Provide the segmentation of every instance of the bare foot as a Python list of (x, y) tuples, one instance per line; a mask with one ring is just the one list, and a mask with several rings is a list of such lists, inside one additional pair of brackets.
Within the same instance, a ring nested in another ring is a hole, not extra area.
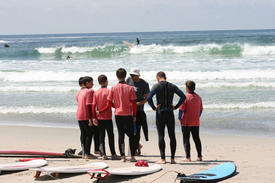
[(191, 162), (191, 158), (187, 158), (183, 160), (181, 161), (183, 162)]
[(86, 155), (85, 154), (84, 159), (97, 159), (97, 157), (91, 154), (90, 155)]
[(102, 160), (108, 160), (108, 157), (105, 155), (103, 155), (102, 158)]
[(164, 159), (162, 159), (158, 161), (155, 163), (162, 164), (166, 164), (166, 160)]
[(176, 164), (176, 163), (175, 159), (171, 159), (171, 164)]
[(131, 160), (129, 161), (134, 162), (138, 161), (137, 160), (136, 161), (135, 156), (131, 156)]
[(120, 157), (115, 154), (116, 155), (112, 155), (111, 159), (114, 160), (121, 160), (121, 157)]
[(121, 162), (126, 162), (126, 157), (125, 156), (121, 156)]
[(203, 161), (202, 158), (203, 157), (199, 157), (198, 156), (197, 161)]

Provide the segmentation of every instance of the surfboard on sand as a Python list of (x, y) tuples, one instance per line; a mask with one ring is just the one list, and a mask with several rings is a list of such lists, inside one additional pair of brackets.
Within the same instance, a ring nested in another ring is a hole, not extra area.
[[(104, 177), (110, 175), (110, 174), (115, 175), (132, 176), (140, 175), (144, 175), (154, 173), (161, 170), (162, 169), (161, 165), (157, 164), (150, 164), (149, 162), (148, 167), (136, 167), (136, 166), (120, 168), (106, 169), (107, 170), (94, 169), (88, 170), (88, 174), (93, 178), (98, 179), (98, 181), (99, 183), (99, 180), (103, 180)], [(105, 176), (101, 178), (101, 174), (105, 174)], [(97, 177), (96, 175), (97, 173)]]
[(38, 159), (34, 160), (21, 162), (17, 162), (6, 164), (0, 164), (0, 174), (1, 172), (2, 171), (17, 171), (26, 170), (31, 168), (35, 168), (45, 166), (47, 163), (47, 161), (43, 159)]
[(75, 149), (66, 149), (64, 153), (48, 152), (38, 151), (34, 151), (16, 150), (1, 150), (0, 153), (0, 157), (43, 157), (60, 158), (81, 158), (81, 156), (75, 155)]
[(198, 183), (205, 182), (214, 182), (223, 180), (228, 178), (232, 176), (236, 171), (236, 166), (234, 163), (230, 162), (226, 163), (224, 163), (222, 164), (205, 171), (204, 171), (194, 174), (187, 176), (178, 176), (177, 179), (182, 181), (180, 182), (182, 183), (191, 183), (200, 182)]
[(123, 44), (131, 48), (133, 48), (135, 45), (126, 41), (122, 41)]
[(88, 170), (93, 169), (104, 169), (108, 167), (108, 166), (106, 163), (102, 162), (92, 162), (94, 163), (90, 163), (82, 165), (69, 166), (65, 166), (53, 167), (49, 166), (45, 167), (32, 169), (32, 170), (36, 171), (36, 175), (33, 177), (37, 178), (41, 176), (39, 175), (43, 172), (44, 172), (48, 175), (54, 178), (58, 178), (60, 173), (68, 173), (72, 174), (77, 173), (86, 173)]

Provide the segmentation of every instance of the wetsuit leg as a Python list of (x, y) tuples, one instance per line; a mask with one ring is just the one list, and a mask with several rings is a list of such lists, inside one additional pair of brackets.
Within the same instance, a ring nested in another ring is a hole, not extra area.
[(191, 129), (192, 136), (195, 143), (196, 148), (198, 156), (198, 157), (202, 157), (201, 151), (202, 151), (201, 143), (199, 135), (199, 126), (193, 126)]
[(123, 116), (115, 116), (115, 119), (118, 131), (118, 144), (121, 156), (125, 156), (125, 148), (124, 137), (125, 137)]
[(137, 150), (139, 148), (140, 136), (141, 128), (142, 120), (142, 116), (141, 111), (137, 111), (136, 122), (136, 127), (135, 142), (135, 149)]
[(146, 113), (143, 111), (141, 111), (142, 121), (141, 119), (141, 124), (144, 134), (146, 142), (147, 141), (149, 141), (148, 129), (147, 118)]
[(88, 121), (84, 120), (86, 121), (79, 121), (79, 124), (81, 131), (82, 134), (83, 132), (83, 136), (81, 135), (83, 139), (82, 138), (82, 142), (84, 147), (84, 155), (89, 155), (90, 153), (91, 143), (94, 130), (88, 125), (89, 121)]
[(94, 130), (94, 151), (99, 151), (99, 131), (98, 126), (93, 126)]
[(80, 139), (82, 151), (82, 152), (84, 156), (84, 151), (85, 153), (84, 148), (85, 138), (86, 134), (84, 128), (83, 121), (78, 121), (79, 126), (80, 130)]
[(164, 131), (165, 133), (165, 118), (164, 120), (165, 115), (162, 115), (164, 114), (158, 111), (156, 113), (156, 123), (158, 135), (158, 142), (161, 158), (161, 159), (165, 159), (165, 141), (164, 139), (165, 135)]
[(104, 120), (105, 122), (105, 129), (107, 130), (109, 145), (110, 150), (112, 155), (115, 155), (116, 153), (115, 151), (114, 140), (113, 125), (112, 120)]
[(168, 131), (168, 133), (170, 140), (171, 157), (171, 159), (174, 159), (175, 158), (176, 146), (175, 128), (175, 124), (174, 113), (172, 111), (167, 111), (169, 112), (166, 112), (167, 119), (166, 123)]
[(182, 126), (183, 140), (184, 149), (185, 149), (186, 158), (190, 158), (190, 140), (189, 142), (190, 138), (190, 127), (186, 126)]
[(99, 142), (100, 146), (99, 144), (100, 155), (103, 156), (101, 155), (106, 155), (105, 146), (105, 124), (104, 122), (106, 121), (102, 120), (98, 120), (98, 124), (99, 136)]
[(125, 116), (124, 121), (125, 119), (124, 123), (125, 131), (127, 135), (129, 138), (129, 143), (131, 154), (131, 156), (135, 156), (135, 150), (136, 152), (135, 143), (134, 130), (133, 117), (131, 116)]

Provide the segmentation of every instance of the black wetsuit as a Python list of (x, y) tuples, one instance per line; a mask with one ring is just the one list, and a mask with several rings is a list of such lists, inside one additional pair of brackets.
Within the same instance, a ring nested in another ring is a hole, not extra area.
[[(136, 122), (136, 126), (135, 143), (136, 149), (138, 149), (140, 140), (140, 136), (141, 128), (142, 127), (144, 134), (145, 140), (148, 141), (149, 141), (148, 132), (148, 127), (146, 114), (144, 111), (144, 105), (140, 105), (142, 106), (137, 106)], [(136, 102), (139, 102), (145, 100), (144, 95), (148, 94), (150, 90), (149, 89), (149, 84), (141, 78), (139, 82), (135, 82), (130, 78), (129, 77), (126, 81), (126, 83), (134, 87), (135, 92), (137, 97)]]
[(175, 155), (176, 147), (175, 126), (175, 122), (172, 104), (173, 104), (173, 99), (175, 92), (180, 98), (180, 99), (175, 107), (176, 110), (184, 101), (186, 97), (185, 96), (183, 92), (175, 85), (166, 81), (162, 81), (153, 86), (148, 96), (148, 103), (152, 108), (154, 111), (156, 108), (153, 102), (152, 98), (156, 93), (157, 105), (161, 104), (159, 108), (156, 112), (156, 123), (159, 139), (159, 146), (161, 157), (161, 159), (165, 159), (165, 142), (164, 138), (165, 126), (167, 126), (169, 136), (170, 140), (171, 155), (171, 159), (174, 159)]
[(112, 120), (98, 120), (99, 136), (100, 147), (99, 147), (101, 155), (106, 155), (105, 146), (105, 130), (106, 130), (108, 135), (109, 147), (112, 155), (115, 155), (116, 153), (115, 151), (114, 140), (113, 125)]
[(192, 134), (193, 140), (194, 140), (197, 152), (197, 155), (200, 159), (202, 156), (201, 152), (202, 150), (201, 143), (199, 135), (199, 126), (182, 126), (183, 140), (184, 147), (186, 155), (186, 158), (190, 158), (190, 140), (189, 142), (190, 137), (190, 133)]
[(89, 123), (89, 121), (87, 120), (80, 120), (79, 122), (78, 120), (80, 130), (81, 132), (80, 138), (82, 149), (83, 154), (85, 155), (89, 155), (91, 154), (90, 151), (91, 146), (92, 138), (94, 134), (94, 129), (93, 127), (88, 125)]

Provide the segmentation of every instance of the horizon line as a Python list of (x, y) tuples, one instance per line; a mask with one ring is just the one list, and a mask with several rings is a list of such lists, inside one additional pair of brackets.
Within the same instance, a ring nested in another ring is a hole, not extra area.
[(270, 31), (275, 30), (275, 28), (266, 28), (262, 29), (219, 29), (201, 30), (185, 30), (165, 31), (166, 30), (160, 31), (135, 31), (131, 32), (127, 31), (107, 32), (90, 32), (66, 33), (39, 33), (21, 34), (0, 34), (0, 36), (16, 36), (33, 35), (56, 35), (73, 34), (109, 34), (114, 33), (112, 34), (127, 33), (153, 33), (170, 32), (204, 32), (225, 31), (253, 31), (266, 30)]

